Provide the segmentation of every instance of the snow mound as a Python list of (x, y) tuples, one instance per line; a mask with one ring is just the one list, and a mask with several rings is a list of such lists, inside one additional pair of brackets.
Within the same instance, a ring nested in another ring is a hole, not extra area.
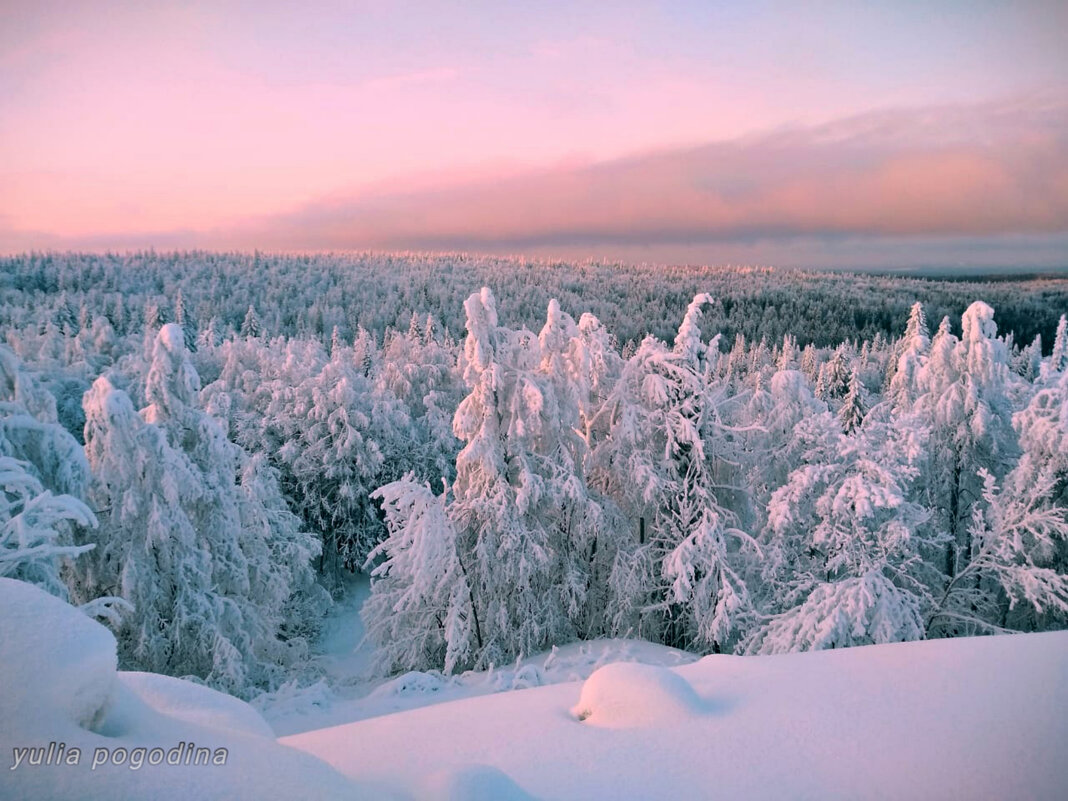
[(534, 801), (534, 797), (527, 793), (502, 771), (494, 767), (485, 765), (470, 765), (455, 769), (442, 771), (431, 775), (424, 781), (419, 798), (423, 801)]
[[(0, 696), (0, 719), (12, 720), (28, 715), (39, 717), (48, 713), (82, 728), (91, 729), (100, 722), (111, 700), (115, 687), (117, 660), (115, 639), (109, 631), (65, 602), (46, 593), (31, 584), (7, 578), (0, 578), (0, 596), (4, 613), (0, 618), (0, 660), (4, 673), (4, 691)], [(32, 699), (46, 697), (50, 700), (47, 710), (36, 705)]]
[(705, 705), (688, 682), (672, 670), (662, 667), (633, 663), (614, 663), (598, 669), (583, 684), (579, 702), (571, 711), (579, 720), (604, 727), (635, 727), (666, 725), (703, 713)]
[(140, 672), (124, 672), (119, 674), (119, 680), (151, 708), (169, 717), (201, 725), (215, 730), (275, 739), (274, 732), (258, 711), (246, 703), (232, 696), (192, 682), (157, 674)]
[(437, 671), (424, 672), (418, 671), (411, 671), (386, 682), (377, 687), (368, 696), (372, 698), (379, 698), (393, 696), (421, 695), (437, 693), (447, 686), (449, 682), (444, 675)]
[(152, 798), (161, 801), (218, 798), (251, 801), (304, 798), (345, 800), (397, 798), (393, 792), (344, 777), (313, 756), (278, 744), (260, 716), (241, 701), (184, 680), (146, 674), (116, 672), (116, 647), (112, 633), (74, 607), (29, 584), (0, 578), (0, 665), (4, 673), (0, 686), (0, 754), (7, 754), (0, 797), (15, 799), (81, 799), (85, 801)]

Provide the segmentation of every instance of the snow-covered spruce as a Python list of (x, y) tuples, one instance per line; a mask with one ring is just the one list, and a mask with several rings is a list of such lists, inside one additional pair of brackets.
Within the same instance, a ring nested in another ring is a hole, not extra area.
[(310, 562), (320, 547), (284, 506), (272, 471), (227, 440), (217, 421), (197, 407), (198, 377), (189, 360), (180, 327), (168, 323), (158, 335), (144, 393), (151, 403), (138, 415), (126, 394), (101, 376), (86, 395), (86, 450), (94, 476), (88, 498), (99, 512), (100, 528), (94, 535), (98, 546), (83, 558), (86, 564), (74, 589), (83, 602), (101, 595), (119, 595), (134, 606), (118, 630), (120, 664), (175, 675), (192, 675), (239, 695), (280, 681), (285, 666), (302, 658), (306, 648), (303, 634), (314, 632), (316, 618), (327, 598), (314, 580)]

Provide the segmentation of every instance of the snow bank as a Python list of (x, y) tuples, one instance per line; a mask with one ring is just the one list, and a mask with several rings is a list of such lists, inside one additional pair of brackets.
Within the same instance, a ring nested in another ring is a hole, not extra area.
[(534, 799), (499, 769), (483, 765), (470, 765), (458, 769), (445, 771), (431, 776), (423, 783), (418, 796), (422, 801), (534, 801)]
[(643, 640), (603, 639), (568, 644), (489, 671), (447, 676), (437, 671), (424, 672), (414, 671), (385, 681), (368, 679), (366, 672), (368, 643), (345, 633), (347, 620), (358, 627), (358, 606), (338, 604), (326, 624), (327, 637), (320, 647), (325, 652), (317, 658), (317, 666), (323, 667), (329, 679), (301, 688), (288, 686), (254, 701), (278, 735), (290, 735), (441, 703), (490, 694), (583, 680), (599, 668), (615, 662), (639, 662), (652, 665), (676, 666), (696, 661), (697, 656)]
[(590, 724), (609, 727), (624, 727), (668, 725), (704, 711), (705, 705), (688, 682), (675, 672), (662, 667), (632, 663), (616, 663), (597, 669), (583, 685), (578, 705), (571, 710), (577, 718)]
[[(502, 779), (493, 769), (534, 798), (570, 799), (731, 798), (758, 799), (1062, 799), (1068, 786), (1068, 715), (1068, 681), (1068, 632), (907, 643), (768, 657), (714, 656), (664, 672), (622, 665), (596, 673), (585, 686), (575, 682), (456, 701), (284, 738), (280, 741), (322, 758), (347, 775), (424, 798), (477, 796), (480, 787)], [(591, 695), (593, 714), (581, 723), (570, 711)], [(611, 725), (590, 725), (599, 713), (620, 715)], [(645, 692), (658, 700), (647, 706)]]
[(6, 757), (0, 796), (13, 799), (157, 799), (161, 801), (220, 798), (235, 799), (389, 799), (393, 791), (352, 782), (312, 756), (278, 744), (261, 717), (245, 703), (192, 683), (156, 675), (116, 673), (116, 644), (110, 632), (73, 607), (31, 585), (0, 578), (0, 672), (0, 753)]
[[(3, 693), (0, 702), (0, 718), (11, 722), (29, 715), (49, 724), (64, 724), (90, 729), (102, 718), (113, 692), (116, 679), (116, 642), (109, 631), (66, 603), (27, 583), (0, 577), (1, 616), (0, 663), (3, 667)], [(41, 708), (35, 701), (43, 696), (50, 700), (46, 708)]]
[(237, 698), (195, 683), (157, 674), (138, 672), (124, 672), (119, 674), (120, 681), (152, 709), (167, 716), (217, 730), (273, 739), (275, 735), (269, 725), (255, 709)]

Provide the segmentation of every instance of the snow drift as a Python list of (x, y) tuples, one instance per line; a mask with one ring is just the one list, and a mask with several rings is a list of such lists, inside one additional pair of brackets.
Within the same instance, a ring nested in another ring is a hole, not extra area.
[[(390, 796), (354, 784), (311, 756), (277, 744), (265, 721), (250, 706), (232, 697), (186, 681), (148, 674), (116, 672), (116, 643), (110, 632), (70, 605), (27, 583), (0, 577), (0, 664), (5, 679), (0, 684), (0, 750), (7, 758), (0, 794), (4, 799), (176, 799), (291, 799), (309, 797), (328, 799), (381, 798)], [(198, 747), (209, 751), (207, 762), (188, 764), (183, 760)], [(172, 753), (183, 764), (168, 764)]]
[[(783, 656), (713, 656), (673, 669), (610, 664), (586, 680), (458, 701), (283, 738), (282, 742), (320, 757), (347, 775), (397, 788), (418, 798), (478, 798), (487, 786), (544, 799), (836, 799), (1061, 799), (1068, 788), (1068, 717), (1068, 632), (881, 645)], [(591, 712), (583, 722), (571, 710)], [(468, 796), (449, 792), (469, 787)]]
[[(0, 686), (0, 745), (9, 760), (0, 795), (14, 799), (297, 799), (445, 799), (452, 801), (555, 799), (745, 798), (1063, 799), (1067, 785), (1068, 632), (906, 643), (781, 656), (711, 656), (677, 668), (629, 664), (605, 664), (587, 679), (448, 702), (273, 740), (264, 720), (246, 703), (195, 684), (152, 674), (115, 672), (115, 642), (110, 633), (71, 606), (26, 583), (0, 578), (0, 660), (6, 680)], [(151, 763), (151, 752), (191, 744), (226, 754), (224, 764)], [(79, 763), (47, 762), (51, 743), (82, 752)], [(94, 768), (100, 751), (109, 756)]]

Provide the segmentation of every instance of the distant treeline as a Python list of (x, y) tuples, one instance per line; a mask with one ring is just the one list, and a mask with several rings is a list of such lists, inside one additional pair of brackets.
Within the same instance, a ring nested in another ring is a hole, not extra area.
[(722, 334), (724, 345), (741, 333), (748, 341), (780, 342), (789, 333), (801, 345), (825, 347), (845, 341), (899, 337), (912, 304), (922, 300), (931, 320), (958, 319), (971, 301), (981, 296), (998, 310), (999, 328), (1022, 347), (1040, 333), (1048, 353), (1059, 316), (1068, 306), (1068, 277), (991, 277), (980, 280), (940, 279), (830, 272), (822, 273), (741, 267), (653, 267), (594, 262), (533, 261), (479, 256), (359, 253), (319, 255), (147, 251), (127, 254), (36, 253), (0, 258), (0, 320), (15, 326), (40, 319), (42, 311), (51, 310), (57, 326), (77, 324), (81, 307), (104, 312), (119, 335), (142, 328), (146, 313), (158, 324), (177, 320), (176, 302), (181, 293), (187, 326), (199, 332), (213, 325), (219, 338), (240, 328), (252, 306), (266, 335), (313, 337), (327, 344), (335, 328), (349, 341), (363, 328), (381, 342), (388, 328), (407, 329), (412, 315), (431, 315), (457, 339), (463, 334), (462, 301), (483, 286), (490, 287), (498, 300), (501, 324), (539, 328), (548, 301), (555, 297), (565, 310), (593, 312), (624, 347), (651, 334), (668, 340), (674, 333), (679, 311), (699, 292), (710, 292), (717, 302), (707, 312), (706, 325)]

